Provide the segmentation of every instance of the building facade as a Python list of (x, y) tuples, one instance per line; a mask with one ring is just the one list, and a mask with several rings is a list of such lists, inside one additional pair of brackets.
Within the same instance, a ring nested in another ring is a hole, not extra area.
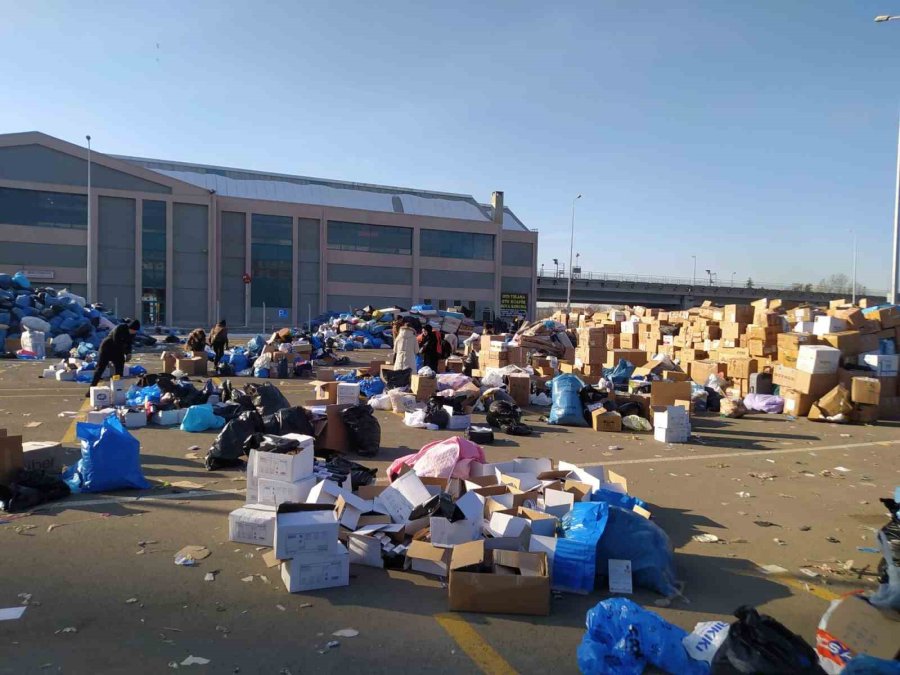
[(66, 287), (125, 316), (139, 316), (146, 324), (191, 327), (225, 317), (231, 326), (256, 326), (265, 325), (298, 325), (326, 310), (345, 311), (371, 304), (376, 307), (430, 303), (441, 308), (463, 304), (478, 318), (524, 313), (533, 317), (536, 297), (537, 232), (527, 229), (503, 202), (503, 192), (494, 192), (491, 204), (480, 203), (470, 196), (101, 154), (37, 132), (0, 135), (0, 272), (26, 271), (37, 284)]

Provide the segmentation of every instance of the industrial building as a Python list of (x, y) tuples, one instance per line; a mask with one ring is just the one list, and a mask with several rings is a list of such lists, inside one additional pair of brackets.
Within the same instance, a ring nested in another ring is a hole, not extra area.
[(139, 316), (146, 324), (191, 327), (225, 317), (231, 326), (261, 326), (264, 316), (267, 325), (297, 325), (325, 310), (343, 311), (370, 304), (378, 307), (430, 303), (440, 308), (463, 305), (476, 317), (535, 313), (537, 232), (528, 229), (503, 202), (503, 192), (494, 192), (490, 204), (481, 203), (471, 196), (104, 154), (37, 132), (0, 135), (0, 272), (26, 271), (36, 284), (67, 287), (126, 316)]

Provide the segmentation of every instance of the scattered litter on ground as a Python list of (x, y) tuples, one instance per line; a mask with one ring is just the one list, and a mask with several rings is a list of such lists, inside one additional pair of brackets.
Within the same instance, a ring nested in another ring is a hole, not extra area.
[(16, 620), (21, 618), (27, 608), (24, 605), (19, 607), (0, 608), (0, 621), (12, 620)]
[(359, 631), (355, 629), (351, 628), (345, 628), (334, 632), (332, 634), (333, 637), (350, 638), (355, 637), (359, 635)]
[(744, 498), (744, 499), (752, 497), (751, 493), (745, 491), (741, 491), (736, 493), (736, 495), (740, 498)]
[(841, 466), (838, 466), (833, 468), (835, 469), (833, 470), (838, 471), (844, 473), (850, 472), (851, 470), (845, 467)]
[(799, 568), (799, 571), (803, 574), (809, 577), (814, 578), (819, 576), (819, 573), (812, 569), (808, 568)]
[(216, 572), (207, 572), (204, 577), (204, 581), (208, 582), (212, 582), (215, 581), (216, 577)]
[(703, 533), (705, 534), (694, 535), (692, 539), (700, 543), (727, 543), (721, 539), (717, 536), (713, 534)]
[(193, 481), (179, 481), (171, 483), (172, 487), (187, 489), (200, 489), (204, 487), (204, 485)]
[(210, 555), (210, 551), (205, 546), (197, 545), (187, 545), (175, 554), (174, 561), (176, 565), (185, 566), (195, 566), (197, 562), (206, 558)]
[(42, 425), (42, 422), (36, 421), (31, 421), (33, 422), (29, 422), (24, 425), (25, 428), (34, 428), (38, 427)]
[(184, 659), (180, 664), (181, 666), (202, 665), (206, 665), (210, 663), (210, 660), (202, 657), (197, 657), (191, 655)]
[(134, 604), (139, 602), (138, 599), (139, 598), (133, 597), (126, 600), (126, 604)]
[(778, 565), (772, 564), (768, 564), (759, 566), (759, 569), (764, 573), (768, 575), (778, 575), (787, 573), (789, 571), (787, 569)]
[(840, 540), (835, 537), (831, 536), (827, 536), (825, 540), (831, 543), (840, 543)]
[(76, 627), (69, 626), (71, 627), (66, 627), (55, 631), (55, 634), (72, 633), (77, 633), (78, 631)]
[(782, 527), (776, 523), (768, 521), (762, 520), (757, 520), (752, 522), (758, 526), (767, 528), (770, 527)]

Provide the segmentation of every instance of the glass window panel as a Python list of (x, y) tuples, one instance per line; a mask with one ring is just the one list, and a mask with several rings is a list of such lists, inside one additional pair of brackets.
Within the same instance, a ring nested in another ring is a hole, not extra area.
[(142, 320), (151, 325), (157, 325), (165, 321), (166, 257), (166, 202), (145, 199), (142, 203), (142, 225), (141, 230), (142, 252)]
[(420, 247), (421, 256), (483, 260), (494, 260), (494, 236), (486, 234), (423, 229), (421, 232)]
[(328, 249), (392, 254), (411, 255), (412, 251), (412, 229), (403, 227), (372, 225), (337, 221), (328, 221)]
[(251, 214), (251, 303), (253, 307), (262, 307), (264, 303), (267, 308), (290, 308), (292, 304), (293, 256), (293, 217), (261, 214)]
[(0, 188), (0, 223), (5, 224), (74, 229), (87, 229), (87, 200), (85, 195), (5, 188)]

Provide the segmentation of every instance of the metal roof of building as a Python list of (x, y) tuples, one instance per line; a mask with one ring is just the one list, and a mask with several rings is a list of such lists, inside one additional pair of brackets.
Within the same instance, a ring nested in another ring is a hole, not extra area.
[[(492, 207), (480, 204), (470, 195), (447, 193), (280, 174), (276, 174), (229, 168), (124, 156), (113, 156), (118, 159), (132, 163), (160, 174), (204, 188), (223, 196), (262, 200), (340, 207), (345, 208), (489, 222), (492, 217)], [(504, 208), (503, 229), (528, 230), (508, 208)]]

